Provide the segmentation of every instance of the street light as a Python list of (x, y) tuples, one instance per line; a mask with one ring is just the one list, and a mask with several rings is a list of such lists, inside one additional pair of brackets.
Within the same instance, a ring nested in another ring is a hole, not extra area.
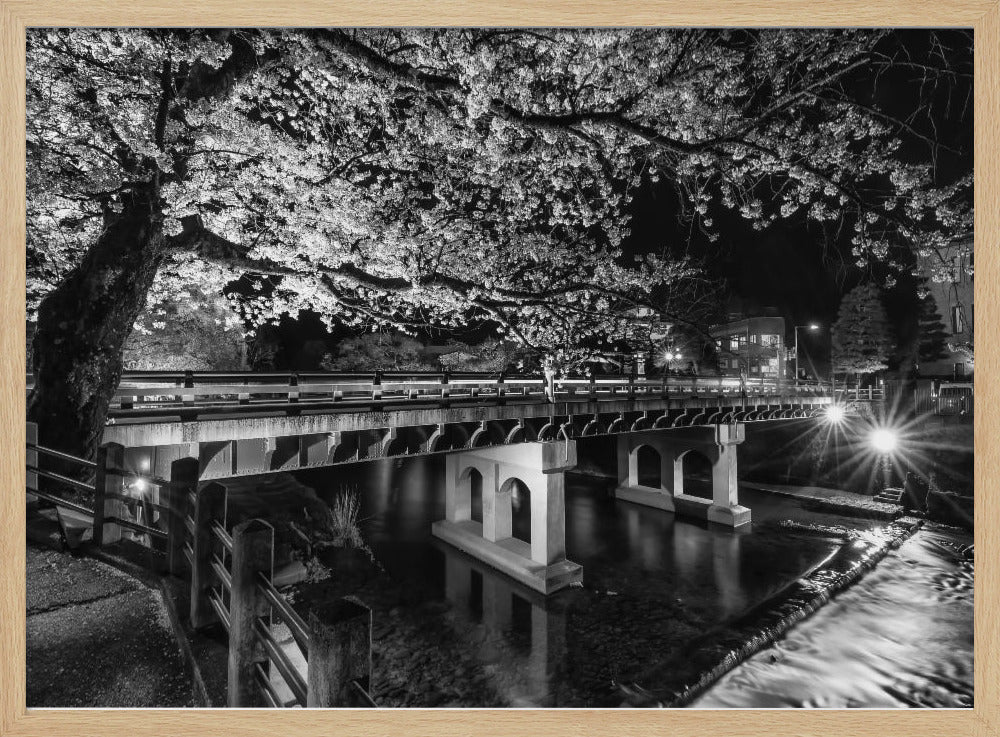
[(883, 480), (883, 489), (888, 488), (891, 482), (892, 464), (891, 456), (896, 450), (899, 444), (899, 432), (894, 428), (883, 426), (873, 429), (869, 435), (869, 443), (878, 455), (882, 466)]
[(795, 386), (798, 387), (800, 375), (799, 368), (799, 353), (798, 332), (800, 328), (806, 328), (812, 331), (818, 330), (821, 327), (815, 323), (811, 323), (807, 325), (797, 325), (794, 329), (795, 347), (794, 351), (795, 355)]

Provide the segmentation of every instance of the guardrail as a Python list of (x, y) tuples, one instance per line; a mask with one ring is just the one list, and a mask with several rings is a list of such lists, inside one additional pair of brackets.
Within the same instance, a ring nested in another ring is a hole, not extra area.
[[(198, 628), (217, 622), (229, 633), (228, 705), (232, 707), (376, 707), (368, 692), (371, 675), (371, 610), (357, 603), (343, 599), (310, 607), (308, 621), (304, 620), (273, 585), (274, 531), (270, 524), (257, 518), (237, 524), (230, 535), (225, 526), (226, 488), (213, 482), (191, 496), (193, 515), (184, 519), (193, 541), (183, 549), (191, 568), (191, 625)], [(290, 632), (291, 641), (283, 644), (275, 633), (275, 618)], [(305, 668), (297, 662), (296, 652), (301, 656)]]
[(696, 394), (763, 396), (781, 393), (807, 396), (828, 393), (828, 388), (815, 384), (752, 380), (743, 384), (736, 377), (690, 377), (668, 376), (657, 378), (602, 376), (558, 378), (466, 372), (278, 373), (204, 372), (126, 372), (116, 390), (109, 411), (109, 419), (136, 417), (191, 417), (222, 413), (283, 413), (307, 408), (333, 411), (357, 409), (420, 407), (445, 407), (464, 404), (499, 404), (525, 402), (589, 402), (622, 399), (647, 399)]

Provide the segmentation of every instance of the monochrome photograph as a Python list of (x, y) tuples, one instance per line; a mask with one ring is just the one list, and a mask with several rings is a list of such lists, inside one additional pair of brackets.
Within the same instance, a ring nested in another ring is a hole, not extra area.
[(28, 708), (417, 708), (926, 709), (973, 708), (974, 436), (973, 30), (957, 28), (457, 27), (174, 28), (28, 27), (26, 34), (26, 691)]

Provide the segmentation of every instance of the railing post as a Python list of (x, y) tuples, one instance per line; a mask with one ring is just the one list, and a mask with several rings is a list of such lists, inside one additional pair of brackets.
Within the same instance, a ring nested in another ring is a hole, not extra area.
[[(184, 372), (184, 388), (194, 388), (194, 379), (192, 371), (189, 370)], [(182, 402), (186, 405), (193, 405), (195, 400), (195, 396), (193, 392), (189, 394), (182, 394)]]
[(300, 394), (298, 389), (299, 379), (297, 372), (289, 375), (288, 381), (289, 387), (287, 398), (288, 403), (298, 403)]
[(497, 398), (498, 405), (504, 405), (506, 401), (506, 392), (504, 374), (501, 371), (496, 382)]
[(176, 460), (171, 463), (169, 486), (161, 487), (161, 494), (166, 491), (168, 512), (167, 519), (167, 563), (170, 574), (180, 577), (184, 566), (184, 546), (186, 539), (185, 519), (191, 511), (190, 495), (196, 493), (200, 465), (198, 459), (189, 457)]
[(372, 614), (369, 608), (353, 601), (341, 599), (310, 607), (308, 619), (310, 634), (308, 667), (307, 706), (321, 708), (356, 706), (362, 705), (354, 693), (352, 682), (356, 681), (366, 692), (370, 687), (372, 669), (371, 642)]
[(119, 473), (123, 469), (125, 458), (125, 449), (121, 444), (109, 443), (98, 447), (96, 463), (94, 514), (92, 541), (96, 547), (119, 541), (121, 537), (121, 528), (117, 525), (106, 525), (105, 520), (108, 515), (108, 506), (121, 506), (121, 502), (108, 495), (121, 495), (123, 487), (123, 478)]
[(233, 530), (232, 582), (229, 612), (230, 618), (228, 661), (228, 707), (257, 707), (268, 706), (265, 697), (256, 683), (255, 673), (256, 665), (267, 661), (267, 653), (255, 627), (257, 619), (268, 614), (269, 604), (258, 588), (257, 581), (258, 573), (262, 572), (271, 577), (273, 562), (273, 528), (263, 520), (255, 519), (238, 524)]
[(449, 405), (450, 386), (450, 375), (448, 371), (446, 371), (442, 374), (441, 381), (441, 406), (446, 407)]
[(192, 627), (201, 628), (216, 621), (217, 617), (208, 596), (213, 576), (211, 561), (213, 542), (212, 523), (217, 520), (223, 522), (225, 516), (226, 500), (226, 489), (218, 483), (211, 483), (197, 492), (193, 511), (194, 531), (192, 543), (192, 556), (190, 618)]
[(589, 378), (589, 387), (588, 391), (590, 400), (595, 402), (597, 398), (596, 379), (592, 374)]
[(372, 400), (375, 402), (381, 402), (383, 394), (382, 385), (382, 372), (379, 370), (375, 370), (372, 381)]

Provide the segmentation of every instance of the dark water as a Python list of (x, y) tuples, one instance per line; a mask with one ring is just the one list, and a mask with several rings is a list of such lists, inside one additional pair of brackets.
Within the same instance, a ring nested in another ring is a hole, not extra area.
[(688, 645), (762, 601), (821, 562), (842, 544), (842, 538), (791, 531), (776, 524), (788, 519), (830, 526), (866, 527), (875, 524), (804, 510), (796, 500), (745, 490), (739, 501), (753, 510), (753, 524), (736, 532), (609, 498), (607, 478), (571, 474), (567, 476), (566, 523), (568, 558), (584, 566), (584, 585), (545, 598), (430, 536), (431, 523), (444, 517), (443, 462), (440, 457), (416, 457), (297, 473), (326, 500), (346, 490), (359, 493), (363, 537), (389, 575), (361, 596), (374, 609), (375, 671), (373, 690), (377, 700), (388, 706), (616, 706), (625, 702), (629, 687), (660, 691), (694, 679), (698, 673), (673, 672), (670, 683), (643, 681), (650, 672), (662, 681), (662, 666)]

